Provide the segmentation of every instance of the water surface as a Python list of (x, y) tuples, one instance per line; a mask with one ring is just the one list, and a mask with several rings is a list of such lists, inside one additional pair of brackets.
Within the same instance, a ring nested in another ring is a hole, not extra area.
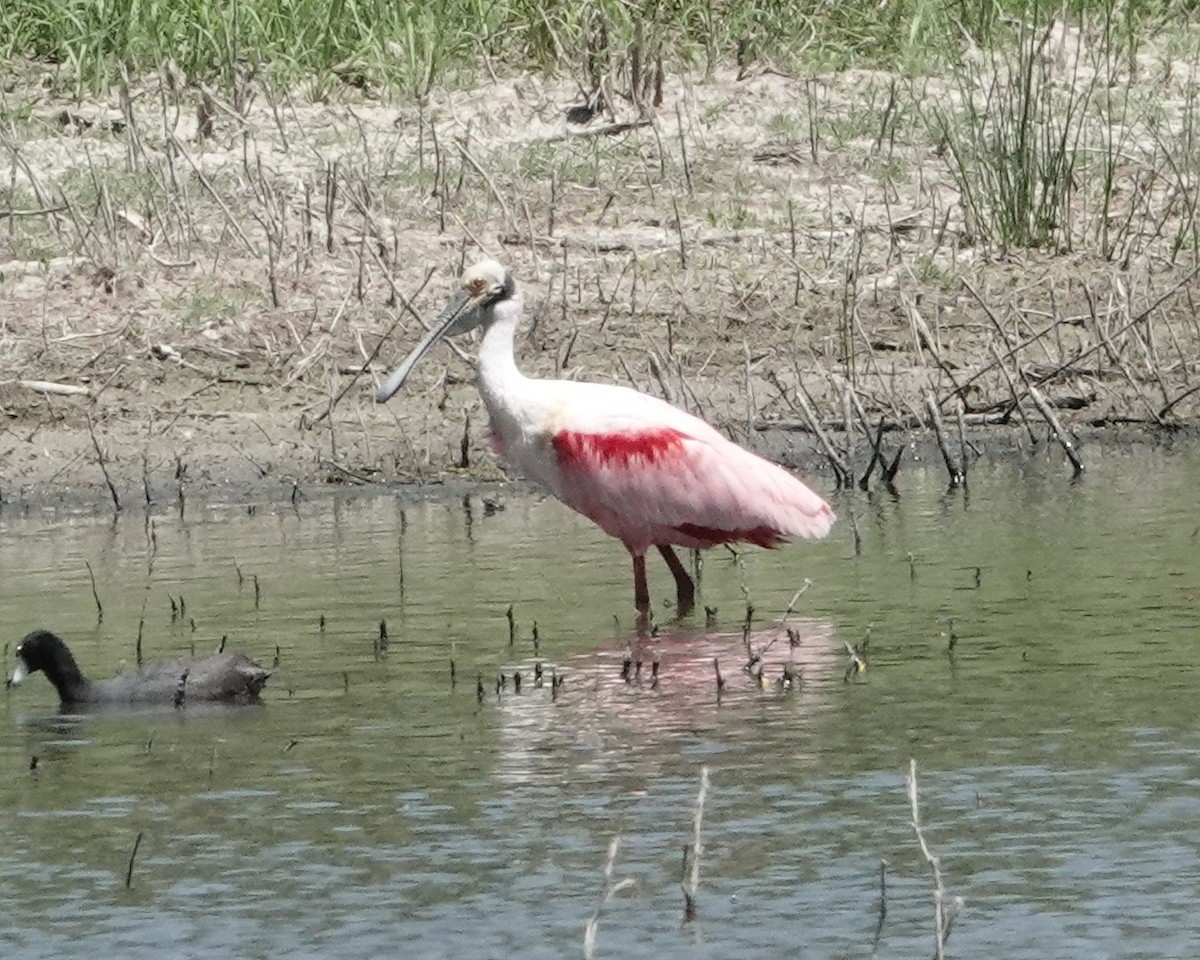
[[(945, 492), (940, 473), (909, 470), (900, 497), (856, 494), (837, 503), (841, 519), (829, 541), (770, 552), (707, 553), (701, 589), (716, 618), (671, 622), (669, 606), (655, 609), (661, 635), (639, 648), (642, 676), (627, 684), (620, 675), (633, 635), (629, 562), (620, 546), (552, 501), (500, 491), (446, 501), (320, 499), (291, 505), (232, 504), (118, 519), (59, 510), (0, 514), (1, 591), (9, 648), (34, 625), (62, 632), (88, 672), (104, 676), (131, 664), (140, 620), (146, 657), (229, 646), (275, 666), (263, 709), (60, 715), (53, 691), (40, 675), (0, 699), (0, 953), (5, 957), (563, 957), (582, 953), (584, 924), (597, 907), (610, 840), (622, 837), (611, 878), (636, 880), (602, 908), (596, 957), (930, 956), (934, 939), (930, 876), (912, 829), (904, 782), (910, 757), (917, 759), (925, 836), (941, 862), (948, 894), (966, 900), (948, 943), (952, 957), (1200, 956), (1194, 909), (1200, 872), (1200, 730), (1194, 645), (1199, 574), (1196, 455), (1112, 452), (1076, 484), (1053, 462), (977, 467), (969, 491)], [(704, 809), (698, 921), (684, 925), (679, 881), (702, 765), (712, 778)], [(813, 580), (792, 618), (801, 646), (769, 648), (765, 690), (741, 670), (747, 603), (753, 606), (749, 642), (760, 650), (804, 579)], [(848, 677), (846, 648), (869, 635), (867, 671)], [(774, 683), (790, 655), (804, 676), (798, 691)], [(877, 939), (880, 862), (887, 860), (887, 914)], [(669, 575), (651, 560), (652, 593), (669, 597)], [(144, 835), (128, 890), (124, 873), (137, 833)], [(727, 683), (716, 699), (714, 657)], [(87, 562), (104, 611), (99, 624)]]

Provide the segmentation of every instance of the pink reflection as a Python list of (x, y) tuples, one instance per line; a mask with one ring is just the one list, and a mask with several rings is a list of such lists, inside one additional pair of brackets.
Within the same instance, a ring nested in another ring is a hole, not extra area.
[[(632, 764), (657, 762), (665, 751), (676, 755), (682, 746), (721, 748), (746, 741), (748, 725), (783, 723), (799, 732), (810, 727), (827, 706), (830, 690), (842, 686), (848, 663), (846, 650), (829, 620), (797, 617), (788, 623), (800, 638), (794, 647), (785, 632), (774, 627), (751, 632), (745, 640), (741, 631), (707, 631), (675, 627), (662, 636), (636, 641), (629, 647), (614, 642), (560, 664), (543, 663), (543, 686), (535, 687), (533, 660), (515, 666), (521, 674), (521, 693), (515, 693), (508, 668), (509, 683), (498, 699), (487, 691), (501, 717), (501, 752), (495, 773), (506, 782), (526, 782), (536, 777), (559, 778), (566, 774), (565, 761), (574, 777), (594, 767), (596, 775)], [(566, 681), (555, 697), (551, 690), (551, 667)], [(746, 640), (757, 660), (751, 672)], [(716, 662), (724, 681), (718, 698)]]

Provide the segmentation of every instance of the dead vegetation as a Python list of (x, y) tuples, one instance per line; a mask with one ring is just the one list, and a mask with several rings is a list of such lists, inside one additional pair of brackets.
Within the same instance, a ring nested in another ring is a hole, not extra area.
[(982, 110), (1010, 80), (987, 58), (971, 60), (970, 82), (859, 71), (791, 77), (764, 67), (648, 80), (642, 70), (636, 97), (609, 90), (580, 126), (576, 87), (526, 76), (389, 103), (350, 87), (320, 103), (246, 80), (232, 95), (164, 73), (117, 84), (106, 101), (66, 103), (49, 96), (32, 66), (0, 98), (0, 414), (5, 499), (77, 490), (114, 503), (129, 488), (266, 487), (293, 494), (304, 484), (499, 476), (480, 443), (485, 424), (471, 380), (469, 343), (430, 361), (403, 396), (384, 408), (372, 403), (372, 379), (412, 342), (441, 303), (465, 261), (484, 254), (503, 260), (528, 287), (522, 362), (531, 373), (629, 383), (698, 413), (739, 439), (785, 460), (824, 459), (841, 485), (895, 482), (902, 450), (939, 424), (949, 472), (968, 475), (982, 436), (1038, 448), (1053, 435), (1075, 457), (1072, 432), (1129, 424), (1158, 433), (1194, 424), (1200, 413), (1200, 327), (1196, 324), (1194, 62), (1143, 49), (1135, 64), (1100, 57), (1087, 31), (1062, 28), (1029, 42), (1030, 63), (1045, 71), (1034, 104), (1087, 78), (1089, 100), (1054, 143), (1070, 151), (1071, 190), (1056, 195), (1048, 242), (1019, 248), (989, 227), (995, 196), (970, 193), (991, 129)]

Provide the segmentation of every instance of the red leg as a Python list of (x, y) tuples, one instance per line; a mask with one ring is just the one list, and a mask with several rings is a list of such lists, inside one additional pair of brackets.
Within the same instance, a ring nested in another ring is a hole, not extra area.
[(644, 554), (633, 555), (633, 562), (635, 597), (635, 608), (642, 614), (646, 614), (650, 607), (650, 600), (646, 576)]
[(677, 591), (677, 611), (679, 616), (686, 616), (694, 610), (695, 588), (693, 580), (670, 545), (658, 545), (658, 550), (675, 578)]

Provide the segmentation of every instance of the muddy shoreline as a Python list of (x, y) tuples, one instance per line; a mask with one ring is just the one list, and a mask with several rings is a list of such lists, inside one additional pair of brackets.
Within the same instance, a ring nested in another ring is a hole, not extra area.
[[(283, 501), (353, 488), (356, 495), (508, 482), (484, 446), (485, 415), (473, 383), (471, 340), (432, 352), (396, 399), (375, 405), (372, 387), (411, 348), (452, 291), (465, 261), (499, 258), (524, 287), (527, 310), (516, 351), (526, 374), (626, 384), (690, 410), (742, 444), (798, 470), (819, 491), (834, 490), (833, 458), (859, 479), (881, 422), (887, 459), (907, 447), (897, 486), (914, 459), (940, 464), (930, 410), (939, 411), (949, 449), (961, 449), (960, 428), (984, 456), (1062, 456), (1047, 430), (1048, 410), (1082, 444), (1085, 465), (1097, 444), (1169, 445), (1195, 440), (1200, 422), (1200, 280), (1175, 194), (1137, 189), (1139, 172), (1162, 166), (1148, 153), (1112, 191), (1107, 212), (1129, 226), (1121, 253), (1095, 247), (1094, 212), (1079, 195), (1077, 248), (1000, 251), (978, 240), (957, 184), (922, 112), (927, 103), (954, 104), (953, 84), (857, 69), (807, 78), (717, 70), (711, 77), (674, 76), (653, 116), (602, 117), (583, 129), (565, 119), (577, 92), (569, 83), (531, 76), (500, 78), (472, 90), (435, 90), (424, 104), (370, 98), (353, 89), (316, 104), (270, 88), (196, 126), (196, 92), (147, 76), (125, 95), (84, 103), (58, 100), (34, 72), (15, 81), (7, 102), (19, 105), (11, 205), (0, 231), (0, 500), (7, 505), (69, 505), (132, 511), (150, 500)], [(893, 126), (886, 146), (877, 138), (881, 115)], [(1153, 217), (1157, 233), (1134, 230)]]
[[(143, 456), (136, 444), (124, 455), (110, 438), (122, 430), (94, 429), (106, 460), (102, 471), (88, 429), (60, 427), (39, 440), (42, 450), (14, 472), (10, 456), (0, 492), (0, 517), (51, 511), (109, 517), (159, 515), (220, 506), (302, 507), (331, 499), (350, 500), (393, 497), (407, 503), (478, 498), (498, 504), (508, 497), (545, 495), (545, 491), (517, 476), (508, 476), (484, 449), (479, 437), (470, 450), (471, 467), (422, 470), (421, 475), (376, 479), (323, 457), (297, 433), (288, 452), (280, 453), (265, 446), (252, 452), (231, 452), (228, 439), (194, 432), (178, 460)], [(1044, 473), (1061, 472), (1064, 484), (1072, 478), (1072, 468), (1058, 443), (1045, 431), (1032, 447), (1024, 430), (1014, 426), (977, 429), (967, 434), (967, 487), (975, 470), (993, 463), (1037, 464)], [(748, 447), (790, 468), (828, 499), (839, 496), (834, 471), (814, 436), (792, 430), (768, 429), (756, 431)], [(1162, 431), (1134, 424), (1079, 431), (1075, 434), (1086, 471), (1112, 452), (1163, 451), (1194, 447), (1200, 439), (1200, 427)], [(941, 451), (930, 437), (910, 437), (894, 431), (884, 435), (883, 453), (889, 460), (904, 447), (893, 493), (903, 496), (908, 474), (927, 470), (949, 482)], [(872, 446), (858, 436), (852, 460), (855, 493), (871, 459)], [(878, 466), (869, 477), (869, 491), (885, 489)], [(958, 436), (954, 436), (951, 454), (960, 455)], [(448, 447), (459, 440), (448, 431), (445, 438)], [(844, 449), (844, 437), (833, 436)]]

